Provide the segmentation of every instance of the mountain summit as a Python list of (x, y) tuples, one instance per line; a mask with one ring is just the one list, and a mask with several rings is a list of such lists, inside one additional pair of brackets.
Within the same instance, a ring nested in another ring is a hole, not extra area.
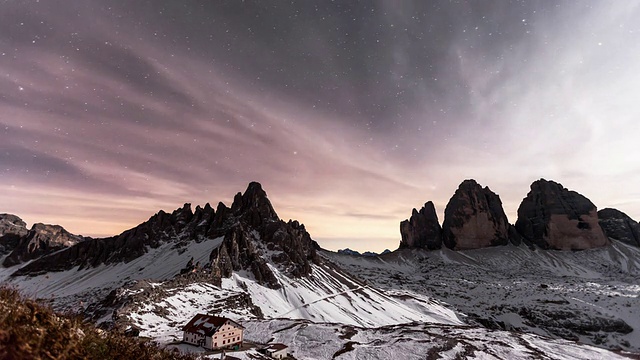
[(531, 184), (531, 190), (523, 200), (518, 210), (518, 219), (515, 226), (519, 233), (523, 235), (525, 239), (545, 249), (570, 250), (579, 250), (605, 246), (609, 243), (598, 222), (598, 215), (596, 206), (588, 199), (579, 193), (567, 189), (557, 182), (540, 179)]

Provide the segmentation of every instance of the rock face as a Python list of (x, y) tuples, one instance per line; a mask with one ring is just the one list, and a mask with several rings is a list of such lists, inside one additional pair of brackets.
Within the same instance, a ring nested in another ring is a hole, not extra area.
[(457, 250), (474, 249), (492, 246), (505, 245), (509, 242), (509, 223), (503, 209), (499, 196), (486, 187), (482, 188), (475, 180), (465, 180), (460, 185), (446, 207), (443, 227), (443, 242), (448, 248)]
[(515, 225), (517, 230), (526, 240), (539, 246), (544, 249), (571, 250), (578, 250), (594, 248), (604, 246), (609, 243), (598, 222), (598, 216), (596, 207), (589, 199), (574, 191), (570, 191), (558, 183), (541, 179), (531, 184), (531, 189), (518, 208), (518, 219)]
[(31, 229), (27, 233), (20, 237), (17, 243), (11, 252), (3, 262), (4, 267), (11, 266), (37, 258), (74, 245), (84, 240), (84, 238), (72, 234), (66, 231), (63, 227), (56, 225), (50, 225), (39, 223), (33, 225)]
[(442, 245), (442, 229), (438, 220), (434, 205), (430, 200), (423, 206), (419, 212), (414, 208), (410, 219), (400, 222), (400, 230), (402, 238), (400, 244), (400, 248), (426, 248), (431, 250), (440, 249)]
[(15, 215), (3, 213), (4, 214), (0, 214), (0, 237), (9, 234), (25, 235), (29, 231), (26, 227), (26, 223), (22, 219)]
[(640, 224), (624, 213), (616, 209), (606, 208), (598, 211), (599, 224), (607, 237), (615, 239), (631, 245), (640, 247)]
[(61, 227), (56, 225), (34, 224), (29, 231), (26, 227), (26, 223), (16, 216), (9, 214), (0, 214), (0, 256), (7, 255), (2, 262), (3, 266), (8, 267), (28, 261), (51, 253), (78, 243), (84, 240), (82, 237), (71, 234)]
[(0, 214), (0, 256), (8, 254), (17, 246), (21, 238), (27, 235), (28, 231), (26, 227), (26, 223), (16, 216), (11, 214)]
[(191, 210), (191, 205), (187, 204), (169, 214), (163, 211), (158, 212), (147, 221), (114, 237), (87, 240), (76, 244), (64, 250), (38, 259), (16, 271), (13, 275), (33, 275), (51, 271), (69, 270), (77, 266), (81, 269), (106, 264), (131, 261), (145, 254), (150, 249), (169, 243), (178, 251), (191, 241), (200, 242), (206, 239), (223, 238), (222, 244), (211, 251), (209, 264), (202, 264), (210, 273), (213, 279), (231, 276), (231, 271), (246, 270), (252, 272), (258, 282), (273, 288), (280, 287), (277, 280), (267, 264), (267, 259), (271, 261), (288, 275), (296, 277), (311, 273), (311, 264), (318, 261), (316, 251), (319, 247), (310, 237), (304, 226), (296, 221), (285, 222), (279, 219), (260, 184), (252, 181), (244, 193), (236, 195), (230, 208), (220, 202), (215, 211), (208, 203), (203, 207), (196, 207), (195, 212)]

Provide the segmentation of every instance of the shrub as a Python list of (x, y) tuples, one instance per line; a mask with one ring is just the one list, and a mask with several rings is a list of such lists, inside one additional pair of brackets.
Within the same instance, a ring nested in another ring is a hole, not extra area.
[(57, 314), (50, 306), (23, 296), (15, 289), (1, 285), (0, 290), (0, 359), (134, 359), (138, 360), (155, 359), (159, 360), (163, 359), (188, 360), (197, 358), (191, 355), (184, 355), (160, 348), (157, 343), (137, 338), (127, 337), (123, 334), (110, 331), (100, 331), (92, 324), (84, 322), (81, 318)]

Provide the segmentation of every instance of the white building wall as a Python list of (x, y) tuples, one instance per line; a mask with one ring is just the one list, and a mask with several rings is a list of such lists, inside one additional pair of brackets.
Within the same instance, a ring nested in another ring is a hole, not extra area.
[(183, 342), (184, 342), (195, 345), (200, 345), (199, 342), (205, 337), (202, 335), (188, 332), (184, 331), (186, 332), (183, 332)]
[(227, 321), (212, 337), (208, 337), (208, 348), (212, 349), (217, 348), (222, 348), (239, 344), (243, 342), (243, 338), (244, 332), (242, 328), (237, 327), (231, 323)]

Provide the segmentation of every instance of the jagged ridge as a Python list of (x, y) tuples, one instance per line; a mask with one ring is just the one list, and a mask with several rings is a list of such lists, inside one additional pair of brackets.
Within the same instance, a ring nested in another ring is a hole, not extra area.
[(175, 243), (174, 248), (178, 251), (188, 243), (223, 237), (222, 244), (211, 252), (208, 265), (214, 282), (221, 277), (229, 277), (232, 271), (244, 269), (251, 271), (259, 282), (274, 288), (279, 286), (277, 280), (266, 264), (265, 259), (261, 256), (264, 251), (273, 251), (271, 259), (282, 266), (287, 274), (295, 277), (307, 275), (311, 270), (310, 264), (317, 260), (316, 251), (318, 245), (311, 239), (304, 226), (296, 221), (285, 222), (279, 219), (260, 184), (252, 181), (243, 194), (237, 193), (230, 208), (220, 202), (215, 210), (208, 204), (193, 211), (189, 203), (169, 214), (161, 210), (145, 222), (114, 237), (95, 239), (87, 239), (68, 248), (38, 259), (14, 272), (12, 276), (27, 275), (38, 275), (46, 272), (67, 270), (77, 267), (82, 269), (121, 262), (129, 262), (166, 243)]

